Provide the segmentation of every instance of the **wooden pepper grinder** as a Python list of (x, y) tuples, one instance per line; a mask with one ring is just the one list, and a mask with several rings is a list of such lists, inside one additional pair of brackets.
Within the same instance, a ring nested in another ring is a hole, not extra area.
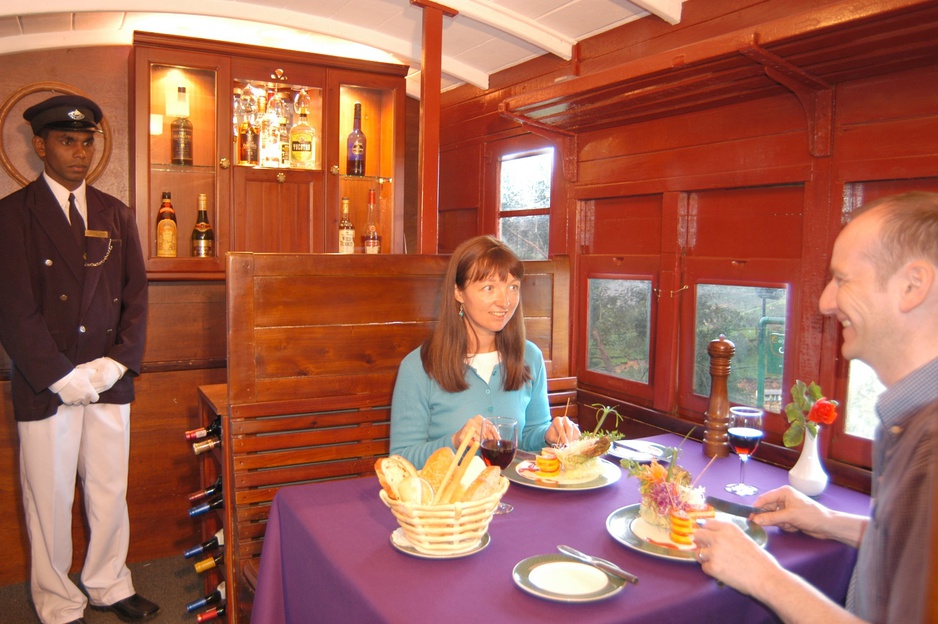
[(718, 339), (712, 340), (707, 347), (710, 358), (711, 387), (708, 410), (705, 414), (704, 454), (709, 457), (727, 457), (730, 453), (727, 431), (729, 424), (729, 404), (727, 382), (731, 368), (731, 359), (735, 353), (735, 345), (721, 334)]

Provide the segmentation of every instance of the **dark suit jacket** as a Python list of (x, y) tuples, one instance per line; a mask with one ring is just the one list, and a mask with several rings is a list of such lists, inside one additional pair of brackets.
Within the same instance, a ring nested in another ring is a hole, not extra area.
[(112, 247), (105, 263), (87, 268), (63, 211), (43, 177), (0, 200), (0, 341), (12, 360), (12, 396), (16, 421), (37, 420), (53, 415), (62, 401), (47, 387), (66, 375), (74, 366), (106, 355), (128, 367), (128, 373), (100, 397), (99, 402), (121, 404), (133, 401), (133, 377), (140, 372), (146, 332), (147, 282), (145, 267), (134, 215), (119, 199), (88, 186), (86, 193), (88, 217), (87, 229), (107, 233), (106, 238), (87, 237), (87, 262), (100, 262)]

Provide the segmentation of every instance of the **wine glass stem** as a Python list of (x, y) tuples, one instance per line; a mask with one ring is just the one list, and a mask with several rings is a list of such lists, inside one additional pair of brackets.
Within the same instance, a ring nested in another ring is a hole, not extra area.
[(745, 484), (745, 479), (744, 475), (745, 471), (745, 467), (748, 459), (748, 455), (740, 455), (740, 478), (739, 480), (740, 484)]

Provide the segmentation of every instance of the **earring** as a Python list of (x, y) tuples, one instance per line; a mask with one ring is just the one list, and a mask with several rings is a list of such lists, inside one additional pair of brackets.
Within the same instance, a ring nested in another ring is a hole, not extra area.
[(464, 316), (463, 306), (460, 302), (458, 314), (460, 318), (463, 318)]

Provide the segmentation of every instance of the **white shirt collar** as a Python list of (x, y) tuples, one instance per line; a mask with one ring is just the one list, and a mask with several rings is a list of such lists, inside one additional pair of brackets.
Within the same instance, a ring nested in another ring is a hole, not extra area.
[(86, 198), (86, 183), (84, 180), (80, 186), (72, 192), (50, 177), (43, 171), (43, 177), (58, 202), (62, 208), (67, 218), (69, 210), (68, 198), (69, 194), (74, 193), (78, 210), (86, 224), (88, 220)]

